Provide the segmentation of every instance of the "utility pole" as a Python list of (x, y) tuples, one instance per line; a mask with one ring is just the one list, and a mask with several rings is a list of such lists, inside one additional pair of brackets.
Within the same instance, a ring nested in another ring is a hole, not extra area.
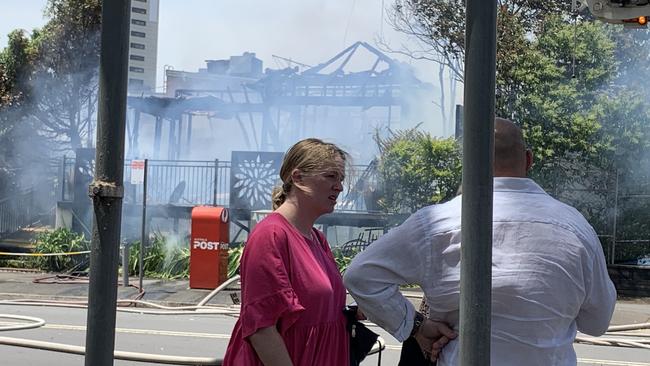
[(466, 0), (465, 72), (463, 138), (462, 211), (461, 285), (460, 290), (460, 366), (473, 366), (490, 365), (491, 309), (492, 210), (493, 204), (493, 169), (495, 94), (496, 40), (496, 0)]
[(123, 185), (124, 148), (126, 111), (129, 23), (130, 17), (130, 0), (104, 0), (102, 6), (101, 49), (99, 73), (99, 85), (95, 177), (89, 188), (89, 194), (93, 201), (94, 213), (90, 263), (90, 279), (88, 304), (85, 366), (112, 366), (114, 353), (118, 266)]

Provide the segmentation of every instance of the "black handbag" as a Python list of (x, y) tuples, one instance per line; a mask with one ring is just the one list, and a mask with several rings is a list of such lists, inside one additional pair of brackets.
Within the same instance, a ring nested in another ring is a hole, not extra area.
[[(357, 306), (345, 306), (347, 307), (343, 310), (347, 320), (347, 329), (350, 336), (350, 342), (349, 346), (350, 352), (350, 366), (359, 366), (371, 350), (377, 341), (379, 335), (370, 330), (361, 322), (356, 319), (357, 310)], [(378, 365), (381, 365), (381, 351), (380, 349)]]
[[(398, 366), (433, 366), (437, 365), (437, 361), (432, 362), (426, 358), (415, 338), (411, 336), (403, 342)], [(419, 312), (428, 318), (430, 313), (430, 309), (426, 301), (424, 297), (420, 305)]]
[(409, 337), (408, 339), (403, 342), (399, 361), (398, 366), (434, 366), (438, 363), (429, 361), (431, 360), (426, 359), (417, 341), (413, 337)]

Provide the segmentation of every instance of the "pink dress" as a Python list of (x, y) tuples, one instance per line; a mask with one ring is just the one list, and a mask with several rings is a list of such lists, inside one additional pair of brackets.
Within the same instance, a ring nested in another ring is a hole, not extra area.
[(239, 319), (235, 325), (224, 359), (224, 366), (239, 366), (262, 365), (248, 338), (259, 329), (275, 325), (284, 341), (294, 366), (349, 366), (348, 336), (346, 330), (346, 321), (342, 311), (345, 304), (346, 292), (328, 244), (321, 231), (313, 230), (320, 240), (308, 240), (280, 214), (272, 213), (255, 227), (246, 244), (241, 263), (242, 305)]

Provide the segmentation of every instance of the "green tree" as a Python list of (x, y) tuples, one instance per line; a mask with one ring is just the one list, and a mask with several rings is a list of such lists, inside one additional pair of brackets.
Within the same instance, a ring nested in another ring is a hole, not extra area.
[(23, 114), (36, 122), (40, 133), (73, 149), (81, 147), (87, 138), (89, 145), (92, 140), (88, 133), (92, 126), (97, 101), (99, 53), (100, 48), (101, 0), (49, 0), (45, 13), (49, 20), (43, 28), (32, 33), (31, 38), (25, 36), (21, 30), (10, 33), (10, 43), (0, 59), (0, 95), (4, 104), (20, 102)]
[[(417, 48), (403, 48), (397, 51), (419, 59), (428, 59), (445, 65), (452, 70), (459, 81), (463, 81), (463, 74), (465, 43), (465, 0), (396, 0), (389, 13), (389, 22), (397, 30), (411, 36), (416, 40)], [(497, 31), (498, 49), (505, 55), (514, 56), (526, 44), (520, 42), (520, 31), (524, 34), (532, 34), (543, 25), (545, 16), (550, 13), (568, 15), (571, 9), (570, 2), (563, 0), (498, 0), (498, 26)], [(507, 67), (507, 63), (501, 65)]]
[(8, 46), (0, 52), (0, 136), (11, 129), (16, 122), (15, 118), (9, 116), (9, 112), (13, 111), (26, 102), (28, 95), (27, 85), (29, 81), (31, 70), (31, 64), (35, 56), (35, 52), (32, 40), (21, 30), (15, 30), (8, 35)]
[(25, 106), (28, 102), (29, 93), (27, 86), (31, 72), (31, 63), (35, 56), (34, 42), (21, 30), (17, 30), (10, 33), (8, 37), (8, 46), (0, 52), (0, 198), (14, 189), (17, 184), (14, 170), (28, 161), (38, 149), (21, 149), (15, 147), (21, 141), (33, 140), (38, 138), (33, 123), (25, 119)]
[(565, 22), (558, 16), (549, 16), (538, 36), (528, 42), (528, 50), (518, 55), (513, 63), (507, 80), (502, 80), (513, 93), (497, 102), (497, 114), (512, 118), (522, 125), (528, 142), (533, 147), (536, 163), (532, 173), (535, 178), (548, 188), (582, 176), (583, 164), (592, 164), (608, 147), (608, 142), (602, 139), (601, 128), (597, 102), (615, 73), (617, 65), (614, 55), (614, 43), (607, 37), (602, 25), (595, 23), (581, 23), (575, 26)]
[(25, 34), (24, 30), (15, 30), (8, 35), (8, 44), (6, 48), (0, 52), (0, 105), (4, 107), (15, 104), (25, 93), (25, 80), (29, 74), (28, 70), (33, 59), (33, 51), (31, 48), (31, 40)]
[[(627, 200), (625, 194), (650, 194), (650, 173), (643, 166), (649, 162), (650, 127), (650, 107), (646, 102), (650, 94), (645, 86), (650, 60), (650, 32), (643, 30), (625, 30), (620, 26), (606, 25), (593, 20), (585, 13), (578, 15), (570, 13), (570, 1), (500, 0), (497, 12), (496, 113), (512, 119), (521, 125), (536, 158), (531, 176), (550, 192), (580, 209), (602, 234), (612, 234), (616, 216), (618, 238), (637, 239), (650, 237), (643, 212), (647, 212), (650, 205), (641, 195)], [(464, 56), (464, 2), (460, 0), (397, 0), (392, 17), (395, 28), (413, 36), (425, 47), (411, 54), (417, 58), (426, 58), (446, 65), (454, 70), (457, 79), (462, 81)], [(615, 206), (616, 187), (622, 201)]]
[(81, 148), (87, 138), (87, 145), (91, 144), (91, 130), (96, 107), (101, 5), (101, 0), (48, 0), (46, 11), (49, 21), (41, 30), (35, 30), (29, 35), (20, 30), (10, 33), (8, 46), (0, 52), (0, 184), (4, 190), (11, 185), (20, 186), (15, 173), (17, 167), (46, 162), (43, 156), (51, 155), (50, 146), (44, 141), (45, 137), (60, 144), (57, 150)]
[(34, 115), (41, 125), (44, 133), (55, 140), (66, 143), (73, 149), (81, 147), (85, 138), (91, 140), (87, 135), (95, 113), (98, 84), (97, 76), (99, 63), (101, 12), (101, 0), (49, 0), (46, 15), (51, 18), (43, 28), (38, 44), (38, 56), (34, 63), (34, 73), (31, 84), (31, 92), (33, 93)]
[(380, 150), (380, 159), (378, 169), (381, 182), (381, 192), (380, 205), (389, 212), (413, 212), (422, 207), (435, 203), (443, 202), (455, 196), (459, 188), (461, 175), (461, 157), (457, 143), (452, 139), (437, 139), (422, 131), (418, 131), (417, 128), (392, 133), (388, 138), (375, 137)]

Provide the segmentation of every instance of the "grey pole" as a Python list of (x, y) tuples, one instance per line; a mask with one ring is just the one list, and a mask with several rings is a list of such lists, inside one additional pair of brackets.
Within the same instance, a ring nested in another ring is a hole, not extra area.
[(618, 209), (619, 187), (619, 180), (620, 172), (617, 168), (616, 172), (615, 187), (614, 213), (613, 219), (612, 241), (611, 246), (610, 257), (610, 261), (609, 259), (610, 264), (615, 264), (615, 257), (617, 234)]
[(123, 182), (124, 148), (126, 111), (128, 46), (130, 11), (130, 0), (104, 0), (102, 7), (101, 48), (99, 75), (98, 120), (97, 128), (95, 177), (88, 190), (93, 201), (94, 215), (90, 262), (90, 278), (87, 320), (85, 366), (112, 366), (115, 341), (115, 329), (118, 268)]
[(127, 287), (129, 286), (129, 244), (125, 242), (123, 247), (122, 250), (122, 273), (123, 277), (122, 282), (122, 286), (126, 288)]
[(460, 366), (490, 365), (491, 305), (492, 212), (493, 192), (493, 153), (495, 97), (496, 33), (496, 0), (466, 0), (466, 34), (463, 139), (462, 227), (460, 319)]
[(143, 192), (142, 204), (143, 204), (142, 212), (141, 235), (139, 255), (138, 261), (139, 283), (139, 293), (144, 291), (143, 285), (144, 271), (144, 251), (146, 250), (148, 242), (147, 219), (147, 209), (146, 211), (147, 203), (147, 187), (148, 165), (148, 159), (144, 159), (144, 164)]

